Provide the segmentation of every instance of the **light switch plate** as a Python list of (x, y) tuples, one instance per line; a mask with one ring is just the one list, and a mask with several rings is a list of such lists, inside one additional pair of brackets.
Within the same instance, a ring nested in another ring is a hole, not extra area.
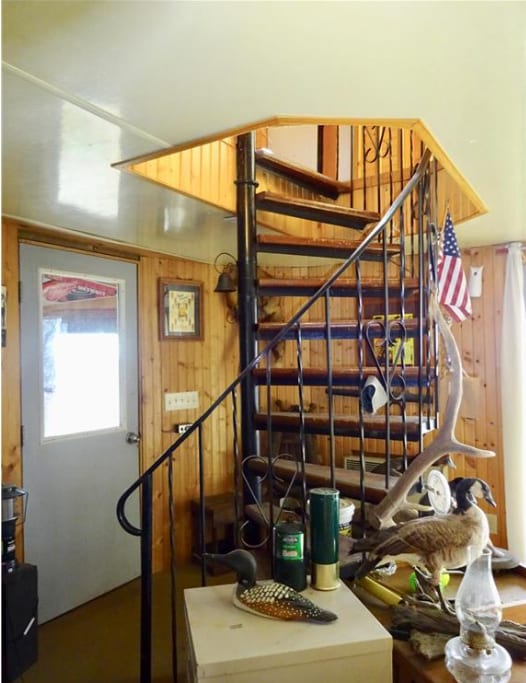
[(197, 391), (188, 391), (190, 392), (165, 393), (165, 411), (170, 412), (179, 410), (199, 408), (199, 399)]

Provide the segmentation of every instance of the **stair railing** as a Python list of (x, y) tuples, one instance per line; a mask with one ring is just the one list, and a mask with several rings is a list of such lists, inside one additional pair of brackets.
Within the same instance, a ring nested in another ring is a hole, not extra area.
[[(322, 297), (326, 296), (333, 285), (351, 265), (357, 263), (372, 242), (377, 241), (424, 176), (430, 164), (431, 156), (430, 150), (426, 149), (413, 175), (377, 224), (352, 253), (333, 273), (327, 280), (299, 309), (294, 315), (260, 352), (250, 362), (237, 377), (202, 414), (185, 433), (180, 436), (123, 492), (118, 501), (116, 509), (118, 521), (126, 532), (140, 538), (141, 574), (140, 623), (140, 683), (151, 683), (152, 639), (152, 556), (153, 534), (153, 475), (191, 435), (197, 432), (200, 476), (200, 541), (201, 555), (205, 550), (205, 516), (203, 444), (203, 425), (212, 414), (227, 398), (231, 396), (233, 407), (233, 414), (236, 415), (236, 391), (249, 376), (262, 360), (266, 360), (268, 368), (270, 363), (270, 351), (294, 329), (300, 329), (299, 322), (306, 312)], [(126, 514), (126, 503), (136, 491), (140, 491), (141, 509), (141, 526), (138, 527), (131, 523)], [(234, 453), (238, 452), (237, 419), (234, 417)], [(206, 574), (203, 558), (202, 563), (202, 584), (206, 586)], [(175, 650), (173, 669), (177, 671), (177, 654)]]

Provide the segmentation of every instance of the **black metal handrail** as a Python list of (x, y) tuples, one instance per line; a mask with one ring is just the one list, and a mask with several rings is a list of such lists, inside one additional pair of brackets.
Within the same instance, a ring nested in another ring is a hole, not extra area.
[[(307, 311), (322, 297), (329, 293), (330, 288), (352, 264), (357, 262), (370, 245), (379, 238), (423, 177), (429, 165), (431, 157), (430, 149), (426, 149), (414, 173), (377, 224), (352, 253), (333, 273), (327, 280), (298, 310), (294, 315), (270, 341), (246, 366), (238, 376), (201, 415), (184, 434), (179, 437), (123, 492), (118, 501), (116, 509), (119, 522), (125, 531), (141, 538), (141, 648), (140, 683), (151, 683), (151, 605), (152, 583), (152, 497), (153, 475), (194, 432), (198, 431), (200, 453), (203, 423), (223, 402), (230, 395), (235, 396), (235, 391), (264, 358), (269, 358), (269, 352), (296, 326)], [(126, 504), (130, 496), (141, 487), (141, 528), (131, 523), (126, 515)], [(201, 511), (203, 509), (203, 486), (200, 490)], [(201, 535), (203, 535), (204, 519), (202, 521)], [(202, 474), (202, 462), (200, 457), (200, 469)]]

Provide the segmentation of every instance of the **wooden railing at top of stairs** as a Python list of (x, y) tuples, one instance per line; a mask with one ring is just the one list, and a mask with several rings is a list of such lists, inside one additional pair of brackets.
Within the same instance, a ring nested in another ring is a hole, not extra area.
[[(317, 291), (280, 330), (265, 348), (247, 362), (239, 375), (192, 425), (189, 429), (168, 448), (122, 494), (117, 504), (117, 516), (120, 524), (126, 532), (140, 538), (141, 556), (141, 612), (140, 683), (151, 683), (151, 670), (152, 626), (151, 622), (152, 602), (152, 550), (153, 536), (152, 517), (153, 475), (166, 461), (170, 465), (177, 449), (193, 435), (197, 433), (200, 484), (201, 550), (205, 550), (204, 535), (205, 524), (204, 511), (205, 494), (204, 486), (203, 427), (210, 415), (221, 406), (226, 399), (231, 398), (234, 413), (232, 442), (234, 457), (237, 461), (239, 450), (238, 440), (237, 391), (263, 360), (267, 361), (272, 348), (288, 335), (314, 303), (326, 296), (329, 290), (342, 276), (352, 263), (357, 262), (378, 239), (424, 177), (430, 163), (431, 153), (426, 149), (414, 174), (378, 223)], [(136, 526), (127, 518), (126, 505), (128, 500), (138, 489), (141, 494), (141, 526)], [(253, 255), (253, 245), (247, 245), (247, 260)], [(201, 576), (203, 585), (206, 585), (206, 575), (203, 561)], [(240, 277), (244, 275), (243, 264), (240, 264)], [(245, 217), (241, 216), (237, 219), (243, 224)], [(176, 651), (173, 653), (176, 671)], [(331, 470), (331, 480), (334, 481), (334, 472)]]

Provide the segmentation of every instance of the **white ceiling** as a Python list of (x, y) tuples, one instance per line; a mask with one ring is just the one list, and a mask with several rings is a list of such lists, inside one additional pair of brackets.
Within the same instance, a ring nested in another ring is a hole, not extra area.
[[(224, 218), (226, 213), (110, 168), (113, 163), (275, 115), (335, 117), (421, 118), (487, 205), (489, 214), (456, 227), (459, 241), (464, 246), (502, 243), (526, 238), (526, 2), (322, 2), (78, 1), (2, 0), (3, 73), (2, 212), (7, 215), (210, 262), (220, 250), (235, 251), (235, 222)], [(177, 232), (165, 230), (166, 215), (175, 213), (183, 219)]]

